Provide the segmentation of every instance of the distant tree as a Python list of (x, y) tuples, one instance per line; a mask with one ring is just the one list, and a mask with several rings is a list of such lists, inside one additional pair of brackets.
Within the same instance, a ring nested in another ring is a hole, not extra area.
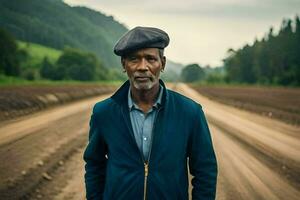
[(207, 83), (225, 83), (225, 76), (226, 76), (224, 67), (211, 67), (208, 65), (206, 65), (204, 69), (205, 77), (204, 81)]
[(57, 80), (62, 79), (62, 75), (60, 78), (57, 71), (56, 66), (49, 61), (48, 57), (45, 57), (42, 62), (40, 70), (40, 73), (41, 77), (52, 80)]
[(206, 78), (206, 82), (209, 83), (225, 83), (225, 76), (221, 74), (216, 73), (213, 73), (209, 74)]
[(10, 33), (3, 29), (0, 29), (0, 73), (3, 74), (10, 76), (18, 76), (20, 73), (20, 60), (26, 57), (26, 52), (24, 51), (18, 51), (17, 43), (16, 43), (15, 39)]
[(32, 81), (38, 78), (38, 71), (36, 69), (30, 68), (27, 68), (23, 69), (21, 73), (21, 77), (26, 79)]
[(296, 16), (295, 21), (295, 50), (294, 50), (296, 54), (295, 59), (295, 63), (292, 68), (294, 69), (295, 73), (294, 73), (296, 77), (295, 80), (295, 85), (300, 85), (300, 52), (300, 21), (299, 16)]
[(181, 79), (185, 82), (193, 82), (198, 81), (203, 79), (205, 75), (204, 72), (204, 70), (197, 64), (189, 64), (191, 65), (187, 65), (184, 69), (183, 67), (181, 74)]
[(90, 53), (83, 52), (77, 49), (73, 49), (69, 48), (65, 49), (63, 53), (59, 58), (57, 62), (57, 74), (60, 79), (71, 79), (75, 80), (86, 81), (100, 79), (105, 79), (105, 74), (107, 70), (101, 66), (101, 65), (97, 59), (94, 54)]

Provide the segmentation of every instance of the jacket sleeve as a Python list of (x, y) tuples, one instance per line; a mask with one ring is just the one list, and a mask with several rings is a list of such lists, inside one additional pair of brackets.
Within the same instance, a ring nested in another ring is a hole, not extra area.
[(103, 194), (105, 182), (105, 178), (107, 161), (107, 156), (106, 158), (107, 151), (107, 147), (105, 142), (98, 130), (99, 125), (95, 118), (95, 114), (92, 114), (90, 121), (89, 142), (86, 149), (84, 153), (84, 159), (86, 163), (85, 166), (85, 174), (86, 196), (87, 200), (103, 200)]
[(217, 163), (213, 147), (209, 129), (203, 112), (200, 105), (198, 107), (198, 111), (196, 115), (194, 123), (193, 128), (189, 142), (189, 169), (192, 176), (193, 174), (192, 183), (193, 188), (192, 191), (192, 200), (211, 200), (215, 199), (217, 178)]

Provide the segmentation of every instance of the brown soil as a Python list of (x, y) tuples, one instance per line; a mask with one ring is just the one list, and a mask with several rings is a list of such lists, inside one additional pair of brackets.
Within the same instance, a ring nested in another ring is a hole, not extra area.
[(195, 86), (191, 86), (201, 94), (213, 100), (236, 107), (242, 109), (261, 114), (270, 118), (275, 118), (283, 121), (290, 124), (296, 125), (300, 125), (300, 88), (281, 88), (259, 87), (248, 87), (244, 86), (242, 87), (208, 86)]
[[(109, 95), (96, 97), (35, 113), (17, 121), (10, 121), (0, 124), (0, 157), (2, 161), (0, 167), (0, 199), (12, 199), (79, 200), (84, 198), (85, 193), (84, 182), (84, 163), (82, 159), (82, 153), (85, 147), (88, 135), (88, 123), (92, 107), (94, 103), (108, 97)], [(208, 120), (217, 157), (219, 170), (217, 190), (217, 200), (254, 200), (258, 199), (267, 200), (271, 199), (278, 200), (284, 199), (295, 200), (300, 196), (299, 182), (300, 167), (299, 127), (288, 124), (249, 112), (244, 111), (212, 101), (183, 84), (178, 84), (175, 90), (193, 99), (202, 105)]]
[(219, 173), (217, 192), (217, 199), (243, 199), (247, 200), (252, 199), (274, 199), (278, 200), (283, 199), (298, 199), (300, 192), (299, 188), (300, 186), (300, 158), (299, 133), (300, 131), (298, 126), (291, 126), (285, 123), (249, 112), (237, 109), (211, 100), (201, 95), (196, 91), (183, 84), (177, 84), (176, 90), (201, 104), (208, 120), (218, 161)]
[(98, 95), (110, 93), (116, 89), (116, 86), (100, 85), (67, 85), (63, 86), (14, 86), (0, 87), (0, 121), (11, 119), (45, 109), (46, 108), (74, 101), (81, 99)]
[[(0, 158), (2, 161), (0, 167), (0, 199), (10, 200), (11, 199), (52, 199), (63, 188), (67, 185), (70, 178), (78, 176), (78, 173), (82, 173), (83, 166), (82, 155), (78, 155), (84, 148), (87, 141), (88, 123), (94, 103), (108, 97), (109, 95), (95, 97), (87, 99), (82, 102), (76, 102), (60, 107), (53, 108), (42, 111), (26, 117), (28, 118), (15, 121), (10, 121), (0, 125)], [(76, 157), (75, 168), (73, 163), (74, 157)], [(85, 192), (81, 190), (81, 195)], [(80, 183), (82, 183), (82, 176)]]

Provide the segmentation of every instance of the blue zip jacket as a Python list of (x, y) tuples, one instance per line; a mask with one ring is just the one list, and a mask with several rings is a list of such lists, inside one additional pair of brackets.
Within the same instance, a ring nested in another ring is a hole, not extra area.
[[(86, 195), (87, 199), (108, 200), (188, 200), (188, 190), (189, 186), (188, 175), (188, 167), (193, 176), (192, 183), (193, 188), (192, 195), (192, 200), (215, 200), (217, 173), (217, 164), (215, 155), (208, 126), (203, 112), (201, 106), (192, 100), (173, 91), (166, 89), (164, 83), (160, 80), (164, 88), (161, 108), (159, 110), (154, 123), (152, 143), (148, 162), (143, 160), (143, 156), (138, 147), (135, 140), (130, 120), (128, 104), (128, 98), (129, 81), (126, 81), (116, 93), (111, 97), (95, 104), (90, 122), (89, 142), (84, 154), (85, 166), (86, 174), (85, 172)], [(147, 170), (145, 167), (145, 162), (147, 165)]]

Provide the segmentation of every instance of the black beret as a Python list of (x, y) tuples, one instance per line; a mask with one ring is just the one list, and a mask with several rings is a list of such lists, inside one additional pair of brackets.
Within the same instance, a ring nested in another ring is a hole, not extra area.
[(127, 32), (123, 35), (115, 45), (114, 48), (114, 53), (119, 56), (122, 56), (128, 53), (138, 49), (147, 48), (156, 48), (163, 49), (168, 46), (169, 42), (169, 38), (168, 34), (164, 31), (157, 28), (149, 27), (140, 27), (138, 26)]

